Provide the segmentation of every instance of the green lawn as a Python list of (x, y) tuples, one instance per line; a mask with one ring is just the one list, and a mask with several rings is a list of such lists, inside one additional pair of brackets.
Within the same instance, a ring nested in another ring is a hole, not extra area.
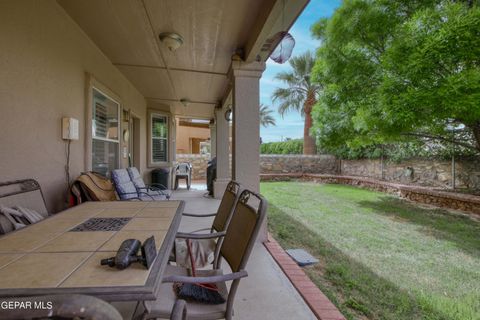
[(305, 269), (309, 276), (349, 319), (456, 319), (461, 320), (480, 319), (480, 223), (462, 216), (451, 214), (444, 210), (423, 208), (389, 195), (348, 186), (292, 182), (261, 183), (261, 191), (269, 201), (269, 230), (285, 249), (299, 247), (304, 248), (319, 259), (321, 263)]

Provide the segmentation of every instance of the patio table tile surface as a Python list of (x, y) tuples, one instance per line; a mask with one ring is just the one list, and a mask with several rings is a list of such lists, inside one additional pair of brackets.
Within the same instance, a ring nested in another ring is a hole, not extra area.
[(138, 239), (143, 243), (148, 237), (154, 236), (155, 240), (156, 248), (159, 249), (166, 235), (166, 230), (149, 231), (133, 230), (123, 230), (118, 232), (103, 245), (98, 251), (116, 251), (120, 246), (122, 242), (126, 239)]
[[(148, 270), (139, 263), (135, 263), (125, 270), (120, 270), (100, 265), (100, 259), (114, 257), (120, 245), (125, 239), (137, 239), (142, 242), (150, 236), (154, 235), (157, 251), (161, 248), (181, 202), (173, 201), (169, 203), (147, 208), (148, 202), (104, 202), (86, 203), (70, 209), (0, 238), (0, 287), (2, 291), (10, 289), (41, 288), (49, 289), (62, 288), (83, 288), (96, 287), (105, 288), (131, 286), (138, 288), (145, 286), (153, 267)], [(100, 218), (132, 218), (120, 231), (69, 231), (74, 227), (93, 217)], [(135, 218), (140, 213), (143, 217)]]
[(43, 245), (49, 241), (55, 238), (61, 234), (60, 232), (53, 233), (37, 232), (28, 232), (25, 228), (2, 238), (0, 242), (0, 253), (5, 252), (19, 253), (24, 252), (29, 252)]
[(80, 265), (92, 253), (84, 252), (85, 253), (76, 252), (74, 253), (33, 253), (25, 255), (19, 259), (0, 269), (0, 288), (29, 288), (33, 287), (40, 288), (56, 287), (67, 277), (70, 275), (71, 271)]
[(17, 259), (24, 255), (23, 254), (15, 253), (3, 253), (1, 254), (0, 255), (0, 268), (1, 268), (7, 265)]
[[(112, 231), (108, 232), (96, 232), (93, 231), (89, 232), (66, 232), (62, 234), (53, 240), (42, 246), (36, 249), (35, 252), (70, 252), (74, 251), (79, 252), (85, 251), (88, 252), (92, 252), (97, 250), (116, 233)], [(114, 249), (114, 250), (118, 249), (118, 246)]]
[(171, 222), (172, 217), (166, 217), (162, 218), (133, 218), (124, 226), (122, 230), (135, 230), (144, 231), (163, 230), (167, 230)]
[(87, 261), (76, 270), (74, 271), (72, 275), (61, 284), (60, 287), (93, 287), (128, 286), (141, 285), (145, 283), (149, 274), (143, 265), (137, 263), (130, 265), (128, 269), (120, 270), (100, 265), (99, 260), (112, 257), (116, 255), (116, 251), (106, 252), (94, 252)]
[(141, 209), (133, 208), (119, 209), (121, 208), (117, 208), (113, 209), (105, 209), (95, 216), (95, 217), (100, 218), (115, 218), (132, 217), (136, 216)]

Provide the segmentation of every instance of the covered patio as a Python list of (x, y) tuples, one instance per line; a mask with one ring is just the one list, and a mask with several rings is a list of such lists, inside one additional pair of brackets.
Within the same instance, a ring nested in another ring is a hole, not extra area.
[[(215, 199), (221, 198), (229, 181), (234, 179), (250, 190), (259, 192), (259, 81), (269, 55), (277, 44), (278, 34), (289, 29), (308, 2), (304, 0), (180, 1), (130, 0), (114, 1), (37, 0), (19, 1), (0, 2), (0, 40), (5, 44), (0, 51), (0, 103), (2, 107), (0, 146), (0, 182), (32, 178), (40, 183), (50, 215), (61, 212), (68, 207), (68, 186), (83, 171), (97, 171), (106, 175), (118, 168), (137, 167), (145, 181), (150, 181), (152, 170), (162, 168), (170, 172), (176, 163), (176, 117), (208, 120), (210, 124), (211, 158), (216, 158), (217, 168), (213, 189)], [(235, 319), (314, 319), (313, 314), (262, 244), (268, 235), (264, 226), (247, 267), (249, 275), (240, 285), (235, 304)], [(216, 211), (220, 200), (205, 199), (203, 190), (179, 191), (173, 193), (173, 199), (186, 200), (186, 211), (199, 213)], [(115, 302), (116, 306), (127, 319), (134, 312), (133, 303)], [(195, 229), (198, 222), (190, 218), (182, 218), (180, 231)], [(173, 181), (171, 173), (167, 187), (172, 188)], [(201, 223), (208, 226), (209, 220), (205, 218)]]
[[(263, 244), (257, 242), (248, 265), (249, 276), (242, 281), (236, 296), (236, 300), (234, 308), (234, 319), (286, 319), (317, 319), (311, 310), (269, 253)], [(194, 184), (191, 191), (179, 190), (174, 192), (172, 200), (186, 200), (185, 212), (197, 211), (203, 213), (215, 212), (219, 204), (218, 200), (203, 197), (205, 191), (196, 189)], [(185, 217), (181, 221), (180, 231), (186, 232), (210, 226), (213, 218), (204, 218), (200, 219)], [(112, 304), (121, 312), (125, 319), (129, 319), (134, 316), (137, 303), (116, 302)], [(225, 264), (222, 268), (229, 268)]]

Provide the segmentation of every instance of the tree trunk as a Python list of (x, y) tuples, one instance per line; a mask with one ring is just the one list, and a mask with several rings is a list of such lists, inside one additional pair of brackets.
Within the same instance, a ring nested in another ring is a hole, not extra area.
[(315, 98), (314, 93), (309, 94), (304, 104), (305, 123), (304, 124), (304, 140), (303, 155), (312, 155), (316, 154), (316, 143), (314, 138), (310, 134), (310, 130), (312, 126), (312, 117), (311, 115), (312, 109), (316, 102)]

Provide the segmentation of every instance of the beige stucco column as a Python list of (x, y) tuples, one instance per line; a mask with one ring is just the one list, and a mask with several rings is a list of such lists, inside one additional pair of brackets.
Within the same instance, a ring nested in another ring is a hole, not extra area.
[(217, 168), (217, 176), (214, 185), (214, 197), (218, 199), (222, 197), (226, 187), (231, 178), (230, 166), (229, 159), (230, 155), (229, 145), (230, 135), (229, 122), (225, 118), (225, 112), (229, 107), (229, 103), (227, 102), (220, 108), (215, 109), (216, 129), (216, 146)]
[(211, 122), (209, 126), (210, 132), (210, 159), (213, 159), (216, 155), (216, 123), (212, 121)]
[(259, 191), (260, 174), (259, 165), (259, 141), (260, 137), (259, 120), (259, 115), (260, 91), (259, 80), (265, 68), (265, 62), (251, 62), (247, 63), (235, 59), (232, 63), (232, 71), (233, 89), (232, 93), (233, 105), (233, 130), (232, 174), (234, 179), (242, 184), (244, 187), (256, 192)]

